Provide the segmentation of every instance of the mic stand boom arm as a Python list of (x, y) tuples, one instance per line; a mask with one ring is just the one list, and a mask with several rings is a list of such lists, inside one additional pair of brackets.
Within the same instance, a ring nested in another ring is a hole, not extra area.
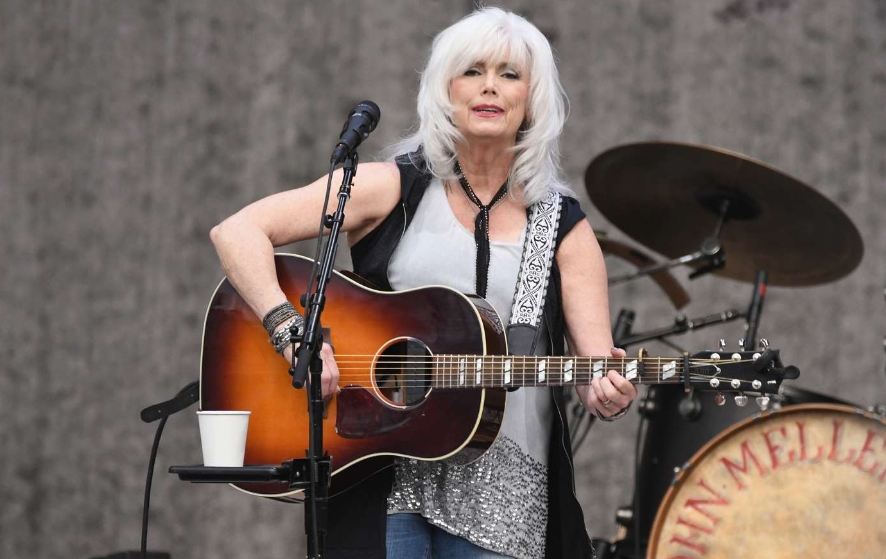
[(323, 415), (324, 405), (321, 386), (322, 364), (320, 353), (323, 342), (320, 319), (325, 303), (325, 292), (330, 279), (337, 250), (338, 239), (345, 216), (344, 208), (349, 198), (358, 160), (358, 154), (353, 149), (343, 164), (344, 173), (338, 196), (338, 205), (333, 215), (324, 215), (324, 224), (330, 231), (321, 262), (316, 290), (313, 294), (307, 293), (303, 302), (306, 309), (305, 329), (291, 370), (293, 387), (300, 388), (304, 386), (309, 366), (310, 372), (308, 406), (310, 426), (308, 457), (311, 484), (305, 492), (305, 531), (308, 539), (307, 558), (320, 559), (324, 556), (328, 503), (329, 474), (331, 467), (331, 458), (325, 455), (323, 449)]
[[(690, 280), (725, 267), (726, 257), (720, 239), (723, 227), (730, 217), (748, 218), (744, 213), (730, 214), (730, 205), (735, 203), (726, 196), (720, 198), (716, 197), (712, 198), (708, 208), (712, 210), (716, 207), (717, 221), (713, 234), (703, 240), (698, 251), (663, 262), (647, 266), (630, 273), (613, 277), (608, 280), (608, 285), (614, 285), (632, 280), (662, 270), (666, 270), (681, 265), (704, 261), (705, 265), (697, 269), (689, 275)], [(735, 211), (748, 212), (747, 208), (739, 204)]]

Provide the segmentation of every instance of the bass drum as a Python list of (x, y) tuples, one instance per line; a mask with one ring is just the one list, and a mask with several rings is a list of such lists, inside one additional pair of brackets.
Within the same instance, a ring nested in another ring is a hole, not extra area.
[[(625, 537), (617, 545), (621, 557), (633, 557), (635, 548), (645, 549), (654, 519), (664, 496), (674, 479), (675, 472), (682, 468), (699, 449), (733, 424), (760, 413), (753, 400), (745, 407), (738, 407), (729, 398), (724, 406), (718, 406), (714, 400), (716, 394), (711, 392), (696, 393), (692, 402), (688, 400), (682, 386), (660, 385), (650, 388), (642, 403), (647, 425), (637, 474), (634, 519), (627, 526)], [(782, 386), (780, 399), (774, 402), (773, 408), (812, 403), (849, 404), (832, 397), (786, 385)], [(640, 545), (635, 541), (639, 534)]]
[(718, 559), (840, 557), (882, 559), (886, 545), (886, 419), (852, 407), (826, 404), (810, 404), (788, 407), (739, 422), (702, 448), (683, 469), (665, 496), (653, 526), (648, 549), (649, 559), (684, 557)]

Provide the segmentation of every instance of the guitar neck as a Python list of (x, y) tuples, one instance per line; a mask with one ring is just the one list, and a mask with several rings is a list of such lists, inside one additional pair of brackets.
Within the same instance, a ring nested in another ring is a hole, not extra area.
[[(585, 357), (565, 356), (561, 357), (442, 355), (432, 357), (433, 374), (432, 383), (435, 388), (489, 388), (512, 387), (545, 387), (589, 384), (596, 377), (602, 377), (610, 370), (615, 370), (634, 384), (682, 384), (688, 359), (668, 357), (646, 357), (642, 359), (627, 357)], [(690, 365), (693, 373), (704, 373), (699, 368), (706, 368), (705, 364)]]

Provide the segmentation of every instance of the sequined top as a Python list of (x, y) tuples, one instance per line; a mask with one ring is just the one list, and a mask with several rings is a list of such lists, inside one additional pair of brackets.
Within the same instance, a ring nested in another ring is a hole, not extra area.
[[(444, 461), (430, 462), (403, 459), (396, 467), (393, 489), (388, 499), (388, 513), (421, 513), (432, 524), (484, 548), (515, 557), (531, 559), (544, 557), (547, 516), (547, 464), (553, 409), (549, 390), (542, 388), (522, 388), (509, 394), (501, 431), (498, 438), (487, 453), (477, 461), (466, 466), (455, 466)], [(446, 285), (466, 293), (474, 290), (475, 261), (464, 256), (476, 254), (474, 235), (458, 222), (449, 205), (443, 184), (437, 178), (430, 183), (414, 217), (392, 257), (388, 271), (388, 279), (394, 289), (406, 289), (431, 284)], [(524, 232), (517, 243), (491, 242), (487, 300), (496, 308), (504, 323), (508, 321), (521, 260)]]

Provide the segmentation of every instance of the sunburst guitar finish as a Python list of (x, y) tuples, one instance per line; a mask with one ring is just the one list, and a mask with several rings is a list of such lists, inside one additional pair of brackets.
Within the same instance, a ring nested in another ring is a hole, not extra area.
[[(496, 439), (505, 407), (505, 392), (499, 388), (450, 390), (437, 387), (427, 366), (430, 354), (466, 355), (508, 354), (500, 322), (487, 302), (441, 286), (391, 293), (373, 290), (335, 272), (330, 282), (322, 322), (329, 332), (341, 374), (339, 385), (342, 390), (327, 402), (322, 444), (333, 460), (331, 496), (390, 463), (395, 455), (427, 460), (452, 458), (464, 464), (478, 458)], [(293, 389), (286, 361), (276, 354), (260, 321), (226, 279), (215, 290), (205, 320), (201, 373), (201, 410), (251, 410), (244, 463), (251, 465), (278, 465), (286, 460), (305, 457), (308, 443), (307, 389)], [(275, 256), (279, 283), (290, 301), (297, 303), (306, 289), (312, 262), (292, 255)], [(237, 484), (240, 489), (262, 496), (283, 497), (296, 493), (283, 484)]]

